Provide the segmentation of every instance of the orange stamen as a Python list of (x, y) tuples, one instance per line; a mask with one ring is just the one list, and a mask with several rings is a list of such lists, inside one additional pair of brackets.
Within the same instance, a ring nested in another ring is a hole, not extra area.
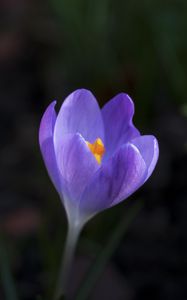
[(99, 138), (97, 138), (93, 144), (89, 142), (86, 142), (91, 152), (92, 152), (96, 159), (99, 164), (101, 164), (101, 161), (103, 156), (105, 152), (105, 148), (103, 143), (101, 139)]

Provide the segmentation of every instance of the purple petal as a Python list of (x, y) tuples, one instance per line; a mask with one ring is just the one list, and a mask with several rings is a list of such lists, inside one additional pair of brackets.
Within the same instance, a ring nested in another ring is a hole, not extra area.
[(133, 144), (128, 143), (120, 148), (113, 157), (106, 161), (96, 173), (90, 183), (86, 188), (81, 199), (80, 204), (80, 210), (84, 214), (93, 214), (116, 204), (125, 199), (135, 191), (144, 181), (146, 174), (146, 166), (144, 161), (137, 148)]
[(56, 159), (54, 150), (53, 137), (54, 128), (56, 119), (56, 115), (54, 107), (55, 107), (56, 102), (54, 101), (49, 105), (44, 114), (41, 121), (39, 131), (39, 142), (41, 151), (44, 161), (46, 167), (49, 175), (54, 185), (59, 193), (61, 192), (61, 186), (58, 168), (57, 167)]
[(136, 138), (131, 141), (139, 150), (146, 164), (148, 171), (145, 181), (149, 178), (153, 171), (156, 165), (158, 159), (159, 153), (159, 148), (157, 140), (154, 136), (149, 135), (145, 135)]
[(99, 165), (96, 160), (94, 156), (91, 152), (82, 136), (79, 133), (74, 135), (68, 135), (64, 136), (64, 139), (60, 151), (58, 152), (57, 159), (58, 166), (62, 177), (65, 184), (65, 188), (64, 190), (66, 194), (66, 198), (68, 198), (68, 201), (73, 201), (74, 205), (78, 204), (80, 196), (93, 175), (99, 167)]
[(58, 148), (60, 148), (63, 141), (63, 137), (67, 134), (71, 134), (80, 133), (84, 139), (92, 143), (98, 138), (101, 138), (104, 142), (104, 129), (103, 122), (100, 109), (96, 100), (92, 93), (89, 90), (81, 89), (74, 92), (67, 97), (62, 105), (57, 118), (55, 126), (54, 135), (55, 151), (58, 152)]
[(130, 140), (140, 135), (138, 130), (133, 126), (132, 120), (134, 113), (134, 105), (132, 100), (127, 94), (121, 93), (116, 96), (106, 104), (102, 109), (102, 113), (104, 122), (105, 132), (105, 140), (106, 154), (106, 158), (110, 157), (121, 145), (126, 143)]

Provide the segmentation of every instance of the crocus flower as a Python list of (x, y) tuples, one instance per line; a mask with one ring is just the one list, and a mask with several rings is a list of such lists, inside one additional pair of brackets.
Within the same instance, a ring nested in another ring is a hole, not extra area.
[(134, 112), (134, 104), (130, 97), (126, 94), (122, 93), (117, 95), (100, 109), (96, 100), (91, 92), (84, 89), (80, 89), (75, 91), (66, 98), (61, 107), (57, 116), (55, 110), (55, 101), (50, 104), (46, 110), (41, 121), (39, 133), (39, 139), (42, 155), (49, 175), (63, 203), (70, 223), (80, 227), (88, 220), (97, 213), (101, 211), (117, 204), (124, 200), (137, 190), (151, 175), (156, 165), (159, 153), (158, 143), (155, 137), (151, 135), (141, 135), (133, 124), (132, 120)]

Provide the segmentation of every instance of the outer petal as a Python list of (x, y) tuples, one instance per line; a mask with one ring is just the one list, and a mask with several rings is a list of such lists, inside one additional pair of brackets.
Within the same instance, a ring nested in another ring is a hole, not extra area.
[(56, 119), (56, 115), (54, 107), (55, 107), (56, 102), (54, 101), (49, 105), (44, 114), (41, 121), (39, 131), (39, 142), (41, 151), (44, 161), (46, 167), (49, 175), (58, 192), (61, 193), (61, 183), (59, 173), (57, 166), (55, 154), (54, 150), (53, 137), (54, 128)]
[(86, 140), (92, 143), (98, 138), (104, 139), (104, 127), (100, 109), (96, 100), (92, 93), (90, 91), (83, 89), (79, 89), (81, 90), (77, 90), (68, 96), (62, 105), (56, 120), (55, 128), (54, 133), (54, 137), (55, 151), (58, 151), (58, 149), (61, 145), (63, 141), (63, 136), (67, 134), (71, 134), (80, 133), (84, 138)]
[(83, 137), (79, 133), (74, 135), (68, 135), (64, 136), (64, 140), (62, 144), (61, 149), (58, 153), (57, 157), (57, 161), (59, 169), (65, 185), (65, 189), (64, 190), (66, 194), (65, 198), (69, 201), (73, 202), (75, 207), (79, 203), (79, 199), (83, 191), (93, 175), (99, 167), (99, 165), (96, 160), (94, 156), (89, 149)]
[(150, 135), (143, 135), (145, 136), (141, 136), (132, 140), (132, 142), (139, 150), (146, 164), (148, 171), (147, 176), (145, 179), (145, 181), (149, 178), (153, 171), (156, 165), (158, 159), (159, 153), (159, 148), (157, 140), (154, 136)]
[(94, 176), (93, 180), (91, 182), (86, 188), (81, 199), (80, 204), (80, 212), (84, 215), (90, 215), (114, 205), (125, 199), (137, 189), (144, 181), (146, 174), (146, 166), (144, 161), (137, 148), (133, 144), (128, 143), (120, 148), (113, 157), (104, 163)]
[(105, 140), (106, 154), (106, 158), (110, 157), (122, 144), (126, 143), (130, 140), (140, 135), (138, 130), (133, 126), (132, 120), (134, 113), (134, 105), (132, 100), (127, 94), (121, 93), (116, 96), (105, 105), (102, 109), (102, 114), (104, 122), (105, 132)]

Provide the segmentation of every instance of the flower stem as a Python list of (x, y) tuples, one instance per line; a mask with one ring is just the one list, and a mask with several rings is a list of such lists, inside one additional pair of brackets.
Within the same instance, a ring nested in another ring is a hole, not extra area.
[(62, 258), (59, 275), (58, 277), (57, 284), (55, 292), (54, 300), (57, 300), (62, 298), (66, 296), (68, 284), (68, 280), (70, 273), (72, 265), (75, 250), (77, 242), (81, 229), (80, 227), (76, 226), (69, 225), (68, 230), (64, 251)]

